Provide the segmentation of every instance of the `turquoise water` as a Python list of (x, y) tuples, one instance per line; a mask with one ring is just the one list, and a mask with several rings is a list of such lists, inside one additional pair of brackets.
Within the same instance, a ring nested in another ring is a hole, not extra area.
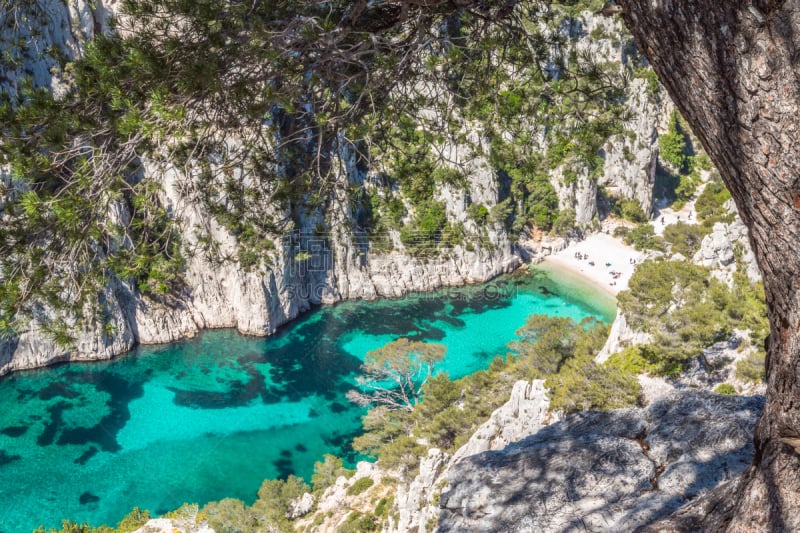
[(62, 518), (114, 525), (136, 505), (161, 514), (186, 502), (202, 503), (232, 496), (252, 503), (262, 480), (296, 474), (309, 480), (314, 464), (325, 453), (334, 453), (353, 463), (357, 458), (348, 445), (359, 430), (363, 411), (344, 398), (366, 353), (401, 336), (446, 344), (448, 351), (441, 369), (456, 378), (487, 367), (494, 355), (506, 353), (505, 346), (530, 314), (543, 313), (580, 319), (592, 315), (608, 321), (615, 311), (611, 298), (563, 274), (538, 270), (533, 274), (509, 276), (481, 286), (375, 302), (350, 302), (313, 311), (267, 339), (242, 336), (230, 330), (209, 331), (195, 339), (160, 347), (145, 347), (111, 362), (70, 364), (18, 374), (0, 380), (0, 531), (6, 533), (30, 531), (40, 524), (56, 527)]

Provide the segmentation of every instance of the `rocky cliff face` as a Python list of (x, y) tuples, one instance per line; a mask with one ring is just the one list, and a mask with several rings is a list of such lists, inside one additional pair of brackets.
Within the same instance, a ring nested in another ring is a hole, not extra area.
[(690, 499), (745, 471), (753, 458), (752, 430), (763, 403), (763, 398), (726, 397), (706, 392), (685, 392), (666, 398), (645, 409), (582, 413), (541, 429), (533, 435), (502, 450), (470, 456), (453, 467), (446, 476), (451, 487), (442, 494), (438, 531), (570, 531), (574, 530), (631, 531), (673, 511)]
[[(334, 188), (321, 206), (301, 200), (287, 212), (293, 230), (275, 238), (276, 249), (254, 267), (245, 267), (237, 259), (244, 244), (211, 214), (197, 193), (195, 177), (182, 171), (145, 165), (145, 171), (158, 176), (163, 188), (162, 201), (180, 227), (187, 258), (183, 289), (160, 302), (143, 296), (131, 282), (112, 278), (102, 293), (108, 317), (105, 324), (75, 325), (75, 344), (67, 348), (57, 346), (44, 335), (36, 318), (15, 338), (0, 342), (0, 374), (62, 361), (110, 358), (140, 343), (168, 342), (194, 335), (204, 328), (233, 327), (247, 334), (267, 335), (315, 304), (355, 298), (398, 297), (406, 293), (486, 281), (548, 251), (540, 242), (527, 241), (522, 247), (503, 224), (489, 223), (479, 230), (466, 211), (470, 203), (479, 203), (490, 210), (504, 199), (502, 179), (473, 145), (481, 145), (480, 131), (468, 132), (469, 145), (445, 145), (450, 160), (465, 170), (465, 185), (436, 187), (435, 199), (444, 203), (449, 221), (482, 236), (480, 245), (461, 243), (435, 258), (415, 256), (402, 246), (397, 230), (388, 231), (389, 252), (370, 245), (370, 237), (359, 224), (360, 211), (349, 198), (352, 191), (380, 192), (382, 187), (397, 189), (388, 178), (366, 167), (352, 148), (344, 145), (334, 156), (339, 169)], [(30, 23), (1, 30), (0, 37), (6, 44), (21, 39), (34, 40), (39, 50), (60, 50), (59, 54), (39, 54), (21, 50), (17, 63), (0, 65), (0, 89), (15, 92), (24, 76), (30, 76), (38, 86), (51, 86), (56, 94), (63, 90), (59, 64), (80, 57), (87, 43), (96, 33), (109, 31), (109, 17), (119, 9), (119, 2), (34, 0), (16, 8)], [(651, 209), (653, 173), (659, 105), (648, 96), (643, 80), (633, 80), (626, 97), (632, 113), (624, 136), (609, 139), (604, 153), (605, 165), (598, 177), (585, 173), (569, 184), (558, 170), (552, 176), (562, 208), (574, 209), (578, 226), (589, 226), (596, 217), (598, 183), (620, 197), (636, 199), (647, 212)], [(621, 24), (586, 13), (576, 22), (563, 28), (576, 48), (595, 54), (599, 61), (617, 62), (621, 69), (629, 44)], [(284, 206), (254, 206), (253, 217), (271, 215)], [(7, 186), (14, 186), (8, 173), (0, 169), (0, 177)], [(596, 26), (603, 28), (601, 38), (588, 36)], [(534, 137), (541, 137), (538, 126), (533, 125)], [(54, 313), (43, 307), (41, 317)], [(114, 215), (124, 220), (128, 214), (121, 212)]]
[[(586, 530), (609, 531), (632, 531), (668, 514), (690, 500), (741, 474), (749, 465), (753, 456), (752, 431), (763, 405), (763, 396), (731, 397), (693, 389), (667, 391), (646, 408), (578, 413), (557, 421), (548, 413), (549, 403), (542, 381), (516, 382), (509, 401), (496, 411), (453, 456), (434, 448), (421, 460), (418, 474), (410, 480), (363, 462), (351, 479), (341, 478), (321, 496), (314, 509), (294, 526), (299, 530), (313, 523), (317, 532), (334, 532), (352, 512), (370, 512), (375, 509), (366, 502), (386, 497), (380, 479), (395, 479), (394, 507), (382, 529), (387, 532), (476, 531), (516, 531), (525, 532)], [(362, 477), (371, 477), (375, 482), (375, 490), (353, 497), (346, 490)]]
[[(563, 179), (556, 179), (562, 209), (566, 207), (575, 209), (578, 225), (588, 225), (597, 213), (597, 197), (598, 187), (604, 188), (606, 193), (615, 198), (635, 200), (649, 217), (653, 211), (653, 189), (658, 158), (658, 132), (663, 119), (672, 105), (666, 96), (654, 93), (647, 80), (633, 77), (626, 91), (625, 101), (629, 118), (623, 125), (624, 133), (610, 137), (600, 153), (604, 161), (600, 176), (590, 177), (587, 169), (582, 169), (574, 183), (565, 186)], [(604, 63), (621, 67), (632, 60), (631, 52), (635, 53), (635, 48), (625, 36), (626, 32), (620, 20), (585, 13), (560, 29), (575, 40), (575, 49), (580, 54), (586, 54), (599, 64)]]
[[(760, 271), (749, 244), (747, 228), (738, 216), (730, 223), (716, 223), (711, 234), (707, 235), (703, 240), (700, 249), (692, 259), (694, 263), (711, 268), (715, 276), (729, 284), (732, 284), (732, 275), (737, 269), (736, 254), (741, 253), (741, 264), (745, 269), (745, 273), (750, 280), (757, 281), (761, 279)], [(735, 206), (731, 203), (728, 210), (735, 212)]]
[(653, 212), (653, 190), (658, 159), (658, 137), (657, 128), (663, 115), (665, 104), (655, 103), (648, 94), (647, 81), (640, 79), (634, 79), (631, 84), (631, 97), (628, 101), (631, 118), (628, 127), (629, 134), (613, 136), (606, 145), (603, 175), (598, 181), (599, 185), (603, 186), (609, 194), (618, 198), (636, 200), (647, 216), (651, 216)]
[[(432, 531), (440, 512), (439, 503), (442, 492), (447, 485), (447, 475), (454, 465), (468, 457), (486, 451), (503, 449), (511, 443), (535, 433), (546, 424), (553, 421), (549, 408), (549, 402), (543, 380), (535, 380), (531, 382), (519, 381), (514, 384), (510, 398), (505, 404), (493, 412), (489, 419), (481, 426), (464, 446), (451, 455), (434, 447), (420, 462), (419, 473), (409, 480), (397, 472), (382, 471), (379, 464), (359, 463), (356, 473), (349, 479), (342, 476), (320, 496), (315, 509), (308, 508), (307, 512), (316, 511), (295, 524), (295, 529), (300, 530), (313, 523), (316, 532), (335, 532), (351, 511), (374, 512), (374, 504), (366, 503), (386, 496), (379, 481), (386, 478), (397, 485), (393, 495), (393, 509), (384, 528), (387, 533), (415, 531), (421, 532)], [(371, 477), (375, 483), (375, 488), (370, 492), (354, 497), (348, 495), (348, 489), (362, 477)]]
[(396, 521), (390, 522), (389, 532), (402, 532), (416, 530), (421, 532), (430, 530), (430, 524), (435, 523), (440, 511), (439, 502), (442, 493), (448, 482), (447, 477), (454, 466), (466, 458), (487, 451), (504, 449), (510, 444), (535, 433), (547, 423), (553, 420), (549, 412), (549, 401), (543, 380), (535, 380), (531, 382), (519, 381), (513, 386), (511, 396), (505, 404), (493, 412), (489, 419), (473, 434), (469, 441), (451, 456), (435, 448), (430, 450), (427, 457), (421, 461), (419, 474), (407, 485), (402, 483), (398, 488), (396, 500), (398, 512)]

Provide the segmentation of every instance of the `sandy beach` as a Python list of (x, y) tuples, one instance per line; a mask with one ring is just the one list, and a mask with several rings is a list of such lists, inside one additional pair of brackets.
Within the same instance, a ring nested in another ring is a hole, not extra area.
[[(567, 269), (585, 278), (615, 296), (619, 292), (628, 288), (629, 281), (636, 264), (644, 260), (646, 254), (626, 245), (622, 240), (603, 232), (590, 235), (583, 241), (571, 244), (564, 250), (545, 258), (545, 263)], [(650, 222), (653, 226), (655, 235), (662, 236), (666, 227), (679, 222), (694, 224), (698, 223), (694, 214), (695, 202), (707, 184), (705, 180), (697, 189), (692, 198), (679, 210), (668, 208), (658, 209)], [(619, 274), (615, 279), (612, 271)], [(612, 226), (606, 228), (611, 231)]]
[[(639, 262), (643, 260), (645, 254), (625, 245), (621, 240), (604, 233), (597, 233), (589, 236), (584, 240), (570, 245), (566, 249), (545, 258), (545, 263), (558, 267), (567, 269), (590, 280), (598, 286), (616, 296), (619, 291), (627, 289), (630, 278), (635, 268), (633, 261)], [(612, 271), (619, 274), (616, 278), (612, 275)]]

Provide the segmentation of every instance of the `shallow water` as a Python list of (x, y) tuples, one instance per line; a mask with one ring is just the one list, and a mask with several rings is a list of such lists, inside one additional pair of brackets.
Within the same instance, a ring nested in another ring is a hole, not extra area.
[(374, 302), (348, 302), (310, 312), (269, 338), (246, 337), (229, 330), (209, 331), (193, 340), (156, 347), (144, 347), (111, 362), (70, 364), (12, 375), (0, 381), (0, 533), (28, 532), (39, 525), (57, 526), (62, 518), (114, 525), (136, 505), (161, 514), (186, 502), (201, 503), (232, 496), (252, 503), (262, 480), (295, 474), (309, 479), (315, 462), (326, 452), (341, 456), (351, 463), (358, 459), (348, 445), (358, 432), (363, 411), (344, 398), (366, 353), (401, 336), (445, 344), (449, 349), (440, 369), (457, 378), (487, 367), (495, 355), (506, 354), (505, 346), (532, 313), (573, 317), (576, 321), (588, 316), (611, 320), (615, 304), (607, 294), (558, 271), (535, 270), (533, 274), (509, 276), (481, 286)]

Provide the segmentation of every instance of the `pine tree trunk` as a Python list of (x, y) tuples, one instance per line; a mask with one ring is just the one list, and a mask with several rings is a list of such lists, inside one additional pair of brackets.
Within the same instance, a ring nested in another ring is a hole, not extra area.
[(750, 241), (763, 274), (771, 332), (767, 342), (767, 397), (764, 411), (755, 431), (756, 454), (753, 467), (739, 482), (717, 492), (718, 505), (709, 504), (659, 525), (663, 528), (741, 531), (800, 531), (800, 458), (791, 441), (800, 436), (800, 243), (800, 0), (620, 0), (624, 19), (672, 97), (718, 167), (736, 203), (741, 217), (750, 230)]

